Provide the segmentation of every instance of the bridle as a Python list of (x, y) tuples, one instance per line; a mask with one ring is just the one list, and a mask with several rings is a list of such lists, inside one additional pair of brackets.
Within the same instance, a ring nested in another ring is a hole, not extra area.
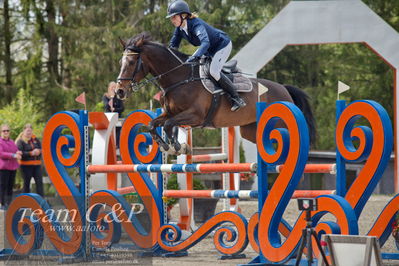
[[(135, 79), (136, 74), (143, 70), (143, 66), (142, 59), (140, 55), (140, 51), (138, 48), (134, 47), (129, 47), (125, 49), (127, 50), (134, 51), (132, 52), (125, 52), (121, 55), (125, 56), (129, 56), (138, 55), (138, 57), (136, 65), (131, 78), (119, 78), (118, 76), (117, 82), (120, 86), (121, 85), (120, 81), (127, 80), (131, 81), (130, 86), (131, 90), (126, 90), (126, 97), (131, 94), (131, 91), (135, 91), (139, 90), (138, 85), (139, 83), (136, 82)], [(126, 87), (122, 87), (125, 89), (127, 88)]]
[[(116, 82), (120, 84), (120, 81), (127, 80), (131, 81), (130, 86), (131, 91), (124, 87), (122, 88), (126, 90), (126, 97), (128, 97), (132, 92), (136, 92), (149, 83), (152, 83), (162, 91), (164, 96), (168, 91), (174, 88), (186, 83), (194, 81), (201, 80), (201, 78), (194, 78), (194, 66), (199, 65), (199, 62), (189, 63), (185, 63), (175, 54), (173, 52), (170, 48), (167, 48), (172, 55), (177, 58), (180, 64), (173, 68), (165, 72), (153, 77), (149, 79), (144, 77), (145, 80), (138, 82), (135, 81), (135, 76), (143, 70), (143, 64), (141, 56), (141, 49), (135, 46), (131, 46), (124, 49), (132, 52), (125, 52), (121, 55), (125, 56), (129, 56), (138, 55), (137, 62), (134, 70), (132, 74), (131, 78), (118, 78)], [(186, 65), (191, 65), (191, 74), (189, 78), (185, 80), (176, 83), (166, 88), (163, 88), (155, 81), (172, 72)]]

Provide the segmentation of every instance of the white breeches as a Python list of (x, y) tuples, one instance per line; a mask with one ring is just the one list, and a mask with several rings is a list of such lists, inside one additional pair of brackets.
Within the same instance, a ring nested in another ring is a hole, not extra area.
[(210, 71), (210, 74), (217, 82), (220, 78), (220, 73), (230, 54), (232, 49), (232, 43), (230, 40), (229, 44), (220, 50), (213, 56), (209, 71)]

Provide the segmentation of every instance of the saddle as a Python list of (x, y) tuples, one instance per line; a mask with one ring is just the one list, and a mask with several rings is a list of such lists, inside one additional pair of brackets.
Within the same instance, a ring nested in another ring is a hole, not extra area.
[[(234, 84), (236, 86), (237, 92), (248, 92), (252, 91), (253, 87), (251, 81), (240, 73), (240, 69), (237, 66), (237, 60), (229, 60), (223, 67), (222, 72), (226, 74), (228, 77)], [(221, 87), (220, 89), (211, 76), (210, 78), (209, 70), (211, 59), (209, 58), (202, 58), (201, 63), (199, 68), (199, 72), (202, 83), (205, 88), (209, 93), (213, 94), (222, 92), (223, 93)]]
[(227, 62), (226, 62), (222, 69), (223, 72), (227, 74), (234, 73), (238, 73), (240, 70), (237, 66), (238, 61), (236, 60), (231, 60)]
[[(220, 88), (213, 78), (210, 75), (209, 71), (211, 59), (209, 58), (201, 58), (199, 70), (200, 78), (202, 83), (204, 87), (208, 92), (212, 94), (212, 98), (211, 105), (207, 113), (203, 123), (201, 127), (213, 127), (213, 119), (216, 112), (220, 105), (221, 95), (225, 94), (224, 90)], [(231, 60), (223, 66), (222, 72), (234, 83), (237, 92), (248, 92), (252, 91), (253, 87), (251, 81), (247, 77), (243, 76), (240, 70), (237, 66), (237, 60)]]

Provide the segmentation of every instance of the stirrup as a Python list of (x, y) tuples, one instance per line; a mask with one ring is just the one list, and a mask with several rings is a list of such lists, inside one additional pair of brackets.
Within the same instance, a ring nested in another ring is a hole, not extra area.
[(233, 102), (232, 104), (231, 111), (235, 112), (236, 111), (243, 107), (247, 106), (246, 105), (245, 101), (242, 98), (238, 97), (236, 98), (232, 98), (232, 102)]

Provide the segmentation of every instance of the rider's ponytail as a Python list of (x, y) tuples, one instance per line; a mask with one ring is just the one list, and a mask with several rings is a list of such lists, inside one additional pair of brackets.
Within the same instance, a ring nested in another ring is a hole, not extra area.
[(183, 17), (183, 19), (189, 19), (198, 18), (198, 15), (195, 11), (194, 13), (188, 14), (186, 13), (182, 15)]
[(194, 12), (190, 14), (189, 19), (198, 18), (198, 14), (195, 12)]

